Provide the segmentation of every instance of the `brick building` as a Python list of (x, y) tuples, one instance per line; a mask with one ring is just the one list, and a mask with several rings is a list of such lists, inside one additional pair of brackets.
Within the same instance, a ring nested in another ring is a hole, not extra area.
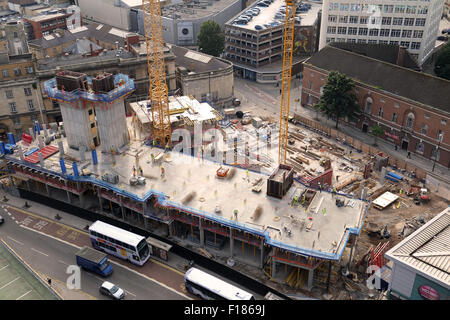
[[(323, 86), (326, 84), (328, 73), (333, 70), (338, 71), (352, 78), (355, 82), (355, 92), (361, 108), (360, 118), (352, 124), (364, 132), (369, 132), (372, 125), (378, 124), (385, 129), (384, 138), (403, 149), (422, 156), (428, 159), (435, 160), (446, 167), (450, 167), (450, 81), (419, 72), (405, 66), (408, 56), (403, 49), (397, 47), (397, 58), (390, 61), (385, 57), (381, 58), (381, 54), (375, 58), (367, 55), (346, 50), (329, 45), (304, 62), (304, 68), (302, 94), (302, 105), (306, 107), (315, 105), (319, 101)], [(392, 46), (387, 45), (379, 48), (378, 52), (384, 52), (392, 50)]]

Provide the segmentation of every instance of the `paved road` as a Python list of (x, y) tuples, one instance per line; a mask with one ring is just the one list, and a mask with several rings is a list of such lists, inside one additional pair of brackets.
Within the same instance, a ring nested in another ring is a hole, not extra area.
[[(6, 222), (0, 228), (0, 237), (35, 270), (41, 273), (45, 278), (49, 277), (60, 284), (64, 284), (69, 276), (66, 272), (68, 265), (75, 265), (75, 254), (82, 245), (90, 245), (87, 234), (81, 231), (29, 213), (23, 210), (3, 205), (0, 211)], [(149, 261), (142, 267), (138, 267), (112, 257), (114, 273), (107, 279), (126, 290), (126, 299), (137, 300), (145, 299), (150, 300), (176, 300), (193, 298), (185, 295), (182, 274), (166, 268), (154, 262)], [(98, 288), (105, 279), (86, 271), (81, 270), (81, 288), (79, 292), (83, 293), (86, 299), (108, 299), (98, 293)], [(158, 280), (153, 277), (155, 273), (159, 273)]]

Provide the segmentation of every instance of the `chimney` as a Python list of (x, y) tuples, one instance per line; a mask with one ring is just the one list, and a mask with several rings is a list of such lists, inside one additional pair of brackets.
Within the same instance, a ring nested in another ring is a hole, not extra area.
[(399, 46), (398, 50), (398, 54), (396, 64), (399, 66), (404, 66), (404, 60), (406, 52), (406, 47), (402, 46)]

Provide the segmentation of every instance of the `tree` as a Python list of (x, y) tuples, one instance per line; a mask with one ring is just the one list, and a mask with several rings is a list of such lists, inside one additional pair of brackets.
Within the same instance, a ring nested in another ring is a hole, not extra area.
[(198, 35), (197, 42), (200, 51), (207, 54), (215, 56), (219, 56), (224, 50), (225, 38), (224, 34), (222, 33), (220, 25), (213, 21), (208, 20), (201, 25), (200, 32)]
[(450, 80), (450, 43), (449, 41), (438, 53), (436, 59), (434, 71), (437, 76), (445, 79)]
[(339, 119), (345, 117), (352, 119), (356, 118), (356, 113), (359, 109), (359, 105), (356, 97), (353, 92), (354, 82), (349, 78), (347, 76), (336, 71), (331, 71), (328, 76), (328, 80), (324, 87), (322, 96), (321, 96), (317, 106), (322, 113), (330, 117), (336, 117), (336, 130), (338, 127)]
[(371, 128), (370, 132), (375, 138), (374, 146), (377, 146), (377, 141), (378, 137), (379, 137), (383, 136), (385, 132), (384, 128), (376, 124), (374, 124)]

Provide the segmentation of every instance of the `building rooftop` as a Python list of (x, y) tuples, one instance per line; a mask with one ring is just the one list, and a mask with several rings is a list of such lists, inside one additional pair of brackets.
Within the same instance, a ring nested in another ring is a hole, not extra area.
[(29, 17), (25, 17), (26, 19), (27, 20), (35, 22), (40, 22), (54, 19), (59, 18), (66, 17), (67, 15), (67, 13), (59, 12), (58, 13), (50, 14), (43, 14), (35, 16)]
[(429, 278), (440, 283), (449, 290), (450, 288), (450, 208), (447, 208), (431, 220), (387, 252), (385, 255), (389, 260), (403, 264)]
[[(267, 7), (257, 6), (260, 1), (256, 1), (251, 5), (227, 22), (228, 25), (231, 25), (245, 29), (252, 30), (256, 30), (254, 26), (260, 26), (264, 30), (273, 27), (284, 25), (285, 20), (284, 16), (277, 17), (277, 12), (283, 8), (286, 4), (285, 0), (275, 0)], [(296, 11), (296, 17), (298, 17), (296, 25), (309, 26), (314, 25), (318, 17), (318, 12), (321, 10), (322, 4), (316, 3), (310, 3), (308, 2), (312, 7), (306, 11), (302, 12), (298, 9)], [(254, 8), (259, 9), (259, 13), (255, 16), (246, 24), (238, 24), (234, 22), (242, 15), (248, 15), (245, 13)]]
[(192, 0), (188, 2), (184, 2), (172, 5), (167, 5), (161, 8), (162, 12), (162, 16), (169, 19), (182, 20), (198, 19), (210, 16), (217, 14), (233, 4), (241, 0)]
[(441, 110), (445, 112), (450, 112), (450, 81), (419, 72), (359, 54), (328, 45), (303, 63), (307, 65), (311, 65), (324, 70), (329, 71), (335, 70), (345, 74), (357, 81), (375, 87), (379, 87), (383, 90), (394, 94)]
[(185, 67), (188, 71), (198, 73), (216, 71), (228, 68), (232, 65), (230, 62), (211, 56), (195, 51), (187, 49), (187, 48), (169, 44), (167, 45), (172, 51), (176, 57), (175, 61), (176, 67)]

